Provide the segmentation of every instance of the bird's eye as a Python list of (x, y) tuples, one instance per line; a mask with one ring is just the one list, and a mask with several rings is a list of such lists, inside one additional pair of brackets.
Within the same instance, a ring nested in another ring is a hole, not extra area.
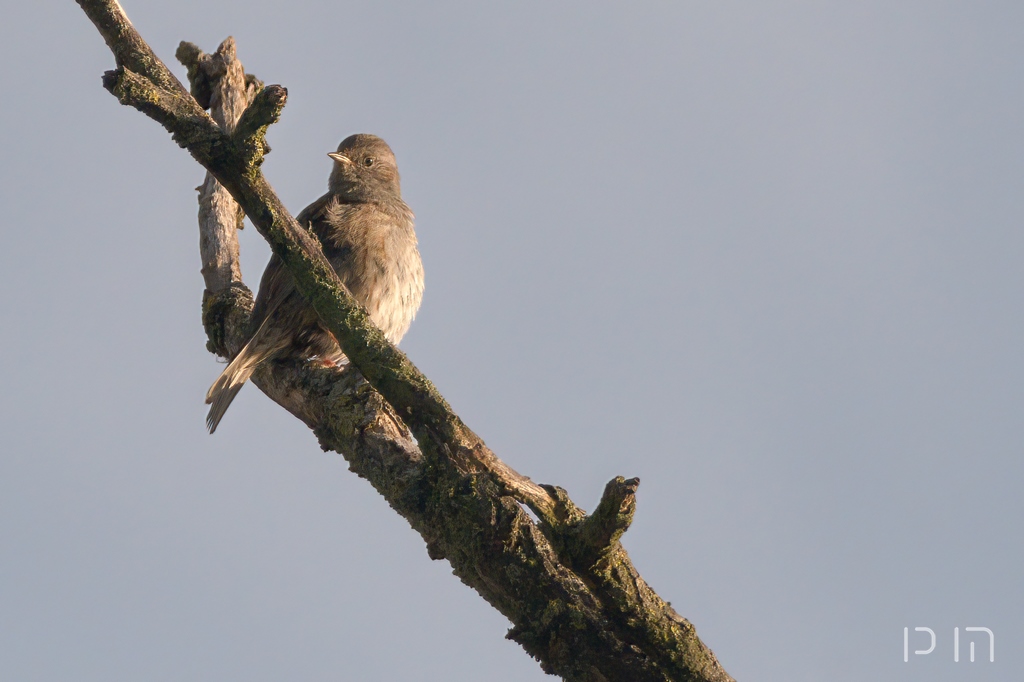
[(364, 166), (369, 167), (373, 165), (375, 160), (371, 157), (366, 157), (363, 162)]

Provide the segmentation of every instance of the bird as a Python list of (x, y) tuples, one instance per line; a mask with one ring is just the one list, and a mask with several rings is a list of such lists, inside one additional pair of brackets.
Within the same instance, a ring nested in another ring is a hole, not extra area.
[[(424, 287), (424, 273), (414, 226), (414, 214), (401, 198), (400, 181), (395, 155), (384, 139), (368, 134), (356, 134), (343, 139), (336, 151), (328, 154), (334, 163), (328, 182), (328, 192), (306, 207), (295, 220), (318, 237), (325, 256), (355, 299), (365, 308), (372, 322), (382, 330), (389, 342), (397, 345), (406, 333), (421, 304)], [(211, 406), (205, 424), (212, 435), (237, 393), (260, 365), (278, 360), (318, 358), (328, 365), (347, 362), (335, 337), (323, 327), (315, 311), (297, 289), (293, 278), (278, 256), (273, 255), (264, 271), (253, 310), (248, 342), (210, 387), (205, 402)]]

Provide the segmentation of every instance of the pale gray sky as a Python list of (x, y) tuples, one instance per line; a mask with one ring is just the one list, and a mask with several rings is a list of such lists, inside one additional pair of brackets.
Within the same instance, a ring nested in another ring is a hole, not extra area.
[[(402, 346), (500, 457), (535, 480), (561, 485), (589, 509), (612, 475), (640, 476), (639, 511), (625, 543), (644, 577), (689, 620), (739, 681), (1014, 680), (1024, 668), (1022, 502), (1024, 214), (1024, 6), (1017, 2), (709, 3), (358, 3), (123, 0), (128, 16), (166, 62), (183, 38), (210, 50), (231, 34), (249, 71), (289, 89), (289, 104), (271, 133), (266, 175), (295, 213), (323, 191), (331, 163), (324, 154), (353, 131), (381, 134), (397, 152), (406, 199), (415, 211), (428, 280), (424, 306)], [(113, 58), (76, 3), (45, 1), (6, 4), (0, 36), (7, 94), (1, 113), (4, 223), (0, 277), (0, 679), (21, 681), (252, 680), (550, 680), (505, 634), (507, 622), (426, 553), (421, 539), (335, 454), (323, 454), (306, 428), (247, 386), (213, 438), (203, 428), (205, 390), (222, 368), (203, 348), (195, 196), (204, 173), (154, 122), (116, 102), (99, 84)], [(967, 662), (966, 626), (988, 626), (996, 635), (996, 662)], [(269, 251), (251, 228), (241, 238), (246, 279), (255, 286)], [(910, 627), (912, 651), (929, 643), (916, 625), (936, 631), (936, 652), (903, 662), (903, 627)], [(953, 627), (961, 627), (961, 661), (953, 663)]]

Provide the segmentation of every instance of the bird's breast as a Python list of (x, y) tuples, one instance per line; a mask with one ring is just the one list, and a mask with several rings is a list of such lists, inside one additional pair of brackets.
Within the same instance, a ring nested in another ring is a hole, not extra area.
[(408, 329), (421, 303), (424, 285), (423, 270), (413, 225), (411, 212), (383, 210), (371, 204), (365, 204), (332, 216), (333, 229), (327, 239), (322, 238), (328, 256), (343, 281), (357, 300), (364, 306), (375, 324), (380, 327), (390, 341), (397, 344)]

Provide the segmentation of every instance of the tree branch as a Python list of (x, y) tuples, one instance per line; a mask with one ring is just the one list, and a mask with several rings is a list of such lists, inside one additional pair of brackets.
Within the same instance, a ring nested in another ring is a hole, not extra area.
[[(632, 518), (638, 481), (619, 478), (610, 483), (595, 514), (589, 517), (559, 488), (538, 485), (501, 462), (451, 409), (430, 381), (371, 324), (364, 310), (352, 299), (308, 232), (296, 224), (261, 173), (266, 128), (278, 118), (288, 96), (284, 87), (270, 86), (257, 92), (252, 79), (241, 78), (232, 40), (210, 58), (186, 43), (177, 52), (190, 71), (192, 97), (136, 33), (116, 0), (77, 0), (112, 50), (119, 68), (105, 76), (104, 84), (124, 104), (133, 106), (163, 125), (232, 196), (292, 273), (297, 284), (358, 371), (340, 371), (299, 361), (260, 368), (253, 382), (314, 430), (323, 448), (342, 452), (353, 471), (366, 478), (424, 538), (431, 558), (447, 558), (456, 574), (513, 622), (509, 635), (540, 661), (543, 669), (571, 681), (731, 680), (688, 623), (646, 585), (618, 541)], [(219, 235), (203, 248), (204, 316), (211, 351), (231, 357), (244, 339), (253, 297), (237, 275), (237, 210), (212, 211), (208, 221)], [(528, 505), (541, 521), (536, 525), (519, 504)], [(203, 109), (214, 105), (212, 119)]]
[(631, 524), (636, 504), (635, 494), (639, 485), (639, 478), (626, 480), (622, 477), (617, 477), (608, 483), (597, 507), (591, 515), (582, 520), (577, 529), (574, 545), (570, 551), (573, 564), (581, 569), (590, 570), (600, 562), (607, 562), (608, 557), (619, 547), (619, 540)]

